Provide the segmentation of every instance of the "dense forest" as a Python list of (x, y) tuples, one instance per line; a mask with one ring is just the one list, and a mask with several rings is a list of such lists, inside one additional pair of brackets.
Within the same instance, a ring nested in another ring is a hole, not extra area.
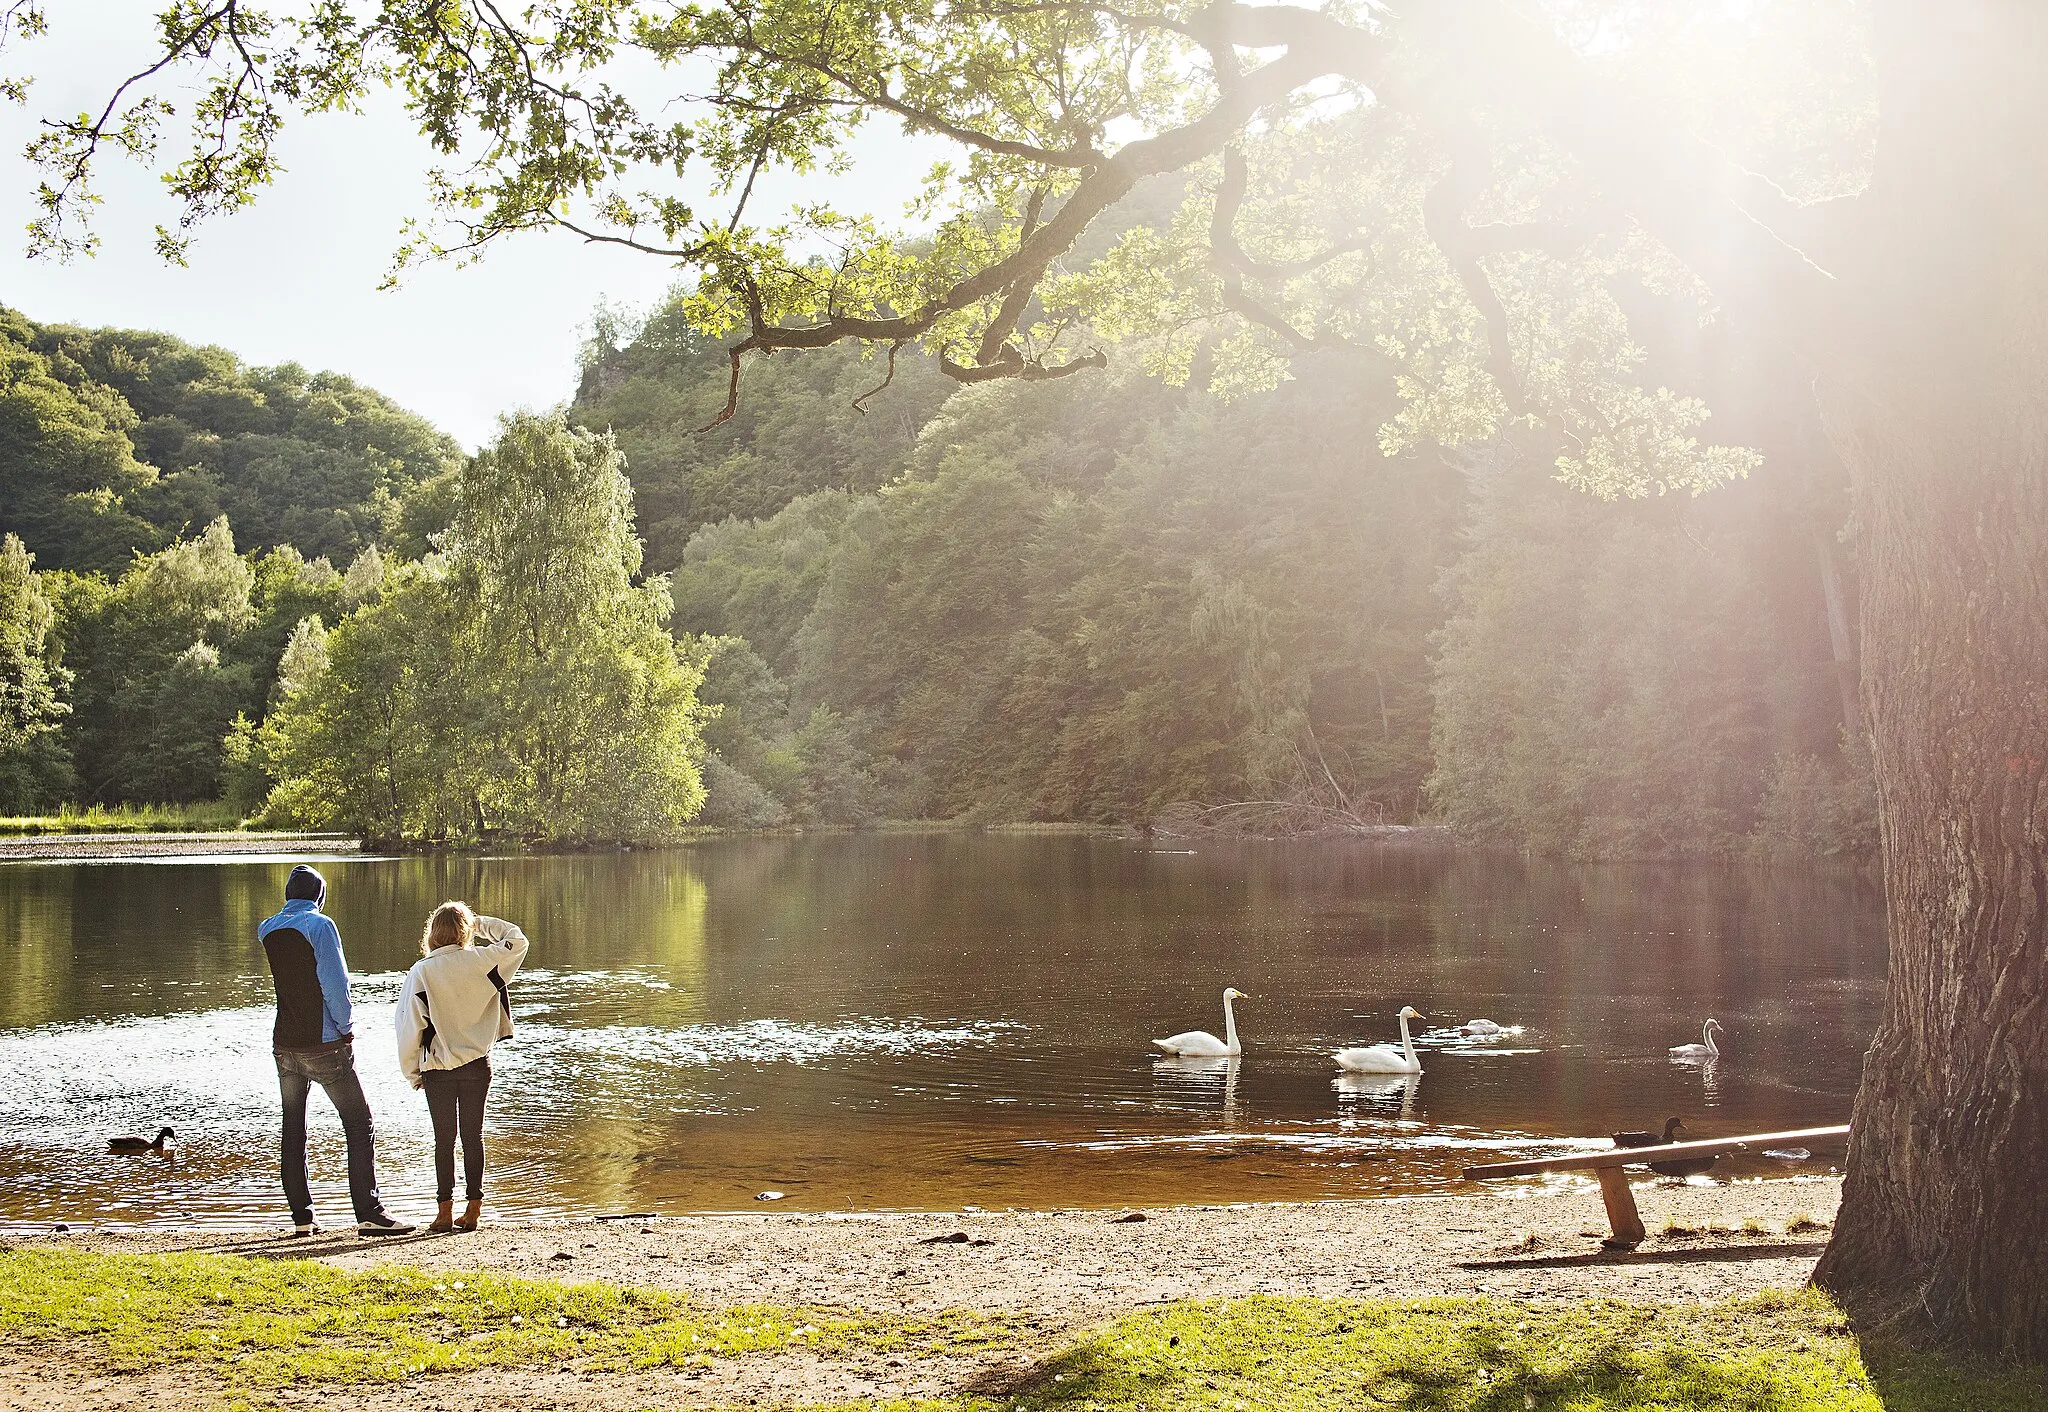
[(877, 363), (843, 348), (753, 364), (737, 418), (702, 433), (723, 398), (725, 357), (670, 307), (625, 337), (593, 344), (571, 417), (617, 434), (639, 494), (651, 568), (671, 572), (677, 630), (706, 644), (706, 696), (724, 710), (707, 728), (707, 821), (730, 825), (880, 817), (1133, 821), (1222, 828), (1440, 819), (1475, 837), (1579, 856), (1863, 853), (1874, 845), (1874, 805), (1828, 622), (1830, 578), (1844, 638), (1851, 591), (1837, 569), (1845, 497), (1806, 467), (1773, 465), (1720, 493), (1605, 503), (1559, 483), (1552, 468), (1506, 439), (1479, 455), (1381, 454), (1380, 427), (1395, 410), (1360, 393), (1342, 360), (1302, 360), (1275, 390), (1228, 401), (1122, 370), (1052, 383), (949, 389), (925, 361), (903, 356), (888, 389), (854, 408), (882, 379)]
[(338, 374), (310, 375), (294, 364), (257, 370), (218, 348), (198, 348), (161, 333), (40, 325), (0, 308), (0, 524), (23, 538), (44, 568), (119, 574), (137, 552), (152, 553), (226, 515), (246, 551), (291, 545), (306, 557), (345, 563), (371, 544), (426, 547), (404, 522), (402, 502), (421, 482), (450, 473), (460, 460), (459, 447), (425, 421)]
[(1584, 496), (1507, 437), (1477, 453), (1381, 452), (1390, 415), (1336, 360), (1302, 360), (1279, 387), (1228, 401), (1123, 369), (1080, 379), (956, 388), (920, 355), (883, 364), (844, 348), (750, 364), (739, 415), (705, 432), (725, 395), (724, 350), (691, 329), (678, 302), (633, 325), (603, 314), (564, 414), (508, 419), (499, 442), (474, 458), (384, 398), (337, 376), (253, 367), (163, 335), (41, 326), (5, 313), (0, 422), (1, 807), (19, 813), (67, 800), (177, 802), (223, 798), (270, 823), (345, 827), (389, 839), (661, 837), (687, 822), (732, 827), (922, 819), (1085, 821), (1260, 832), (1434, 819), (1480, 838), (1584, 857), (1859, 853), (1873, 844), (1869, 787), (1829, 631), (1852, 607), (1829, 546), (1847, 517), (1839, 493), (1777, 463), (1714, 495), (1606, 502)]
[(461, 463), (460, 447), (428, 423), (345, 378), (288, 367), (255, 370), (219, 348), (195, 348), (165, 334), (38, 325), (0, 309), (0, 526), (7, 536), (0, 564), (0, 653), (5, 653), (5, 719), (0, 726), (0, 807), (23, 812), (65, 800), (179, 802), (212, 799), (223, 791), (222, 748), (238, 716), (263, 717), (289, 637), (307, 617), (337, 618), (363, 601), (365, 578), (381, 575), (379, 545), (414, 554), (426, 548), (420, 514), (434, 515)]

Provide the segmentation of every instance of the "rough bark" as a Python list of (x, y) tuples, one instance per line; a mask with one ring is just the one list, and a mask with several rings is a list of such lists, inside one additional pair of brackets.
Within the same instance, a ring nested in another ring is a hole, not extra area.
[(1814, 537), (1834, 669), (1841, 706), (1843, 732), (1849, 739), (1860, 739), (1863, 733), (1858, 669), (1854, 654), (1850, 619), (1832, 545), (1828, 536), (1816, 531)]
[(2048, 738), (2048, 201), (2033, 169), (2048, 134), (2048, 16), (2012, 0), (1959, 0), (1931, 7), (1895, 0), (1879, 11), (1883, 122), (1879, 169), (1859, 219), (1864, 235), (1842, 275), (1856, 311), (1845, 348), (1819, 385), (1829, 433), (1856, 486), (1865, 706), (1879, 791), (1891, 948), (1887, 1003), (1857, 1098), (1841, 1220), (1815, 1278), (1863, 1316), (1900, 1320), (1954, 1342), (2035, 1361), (2048, 1359)]

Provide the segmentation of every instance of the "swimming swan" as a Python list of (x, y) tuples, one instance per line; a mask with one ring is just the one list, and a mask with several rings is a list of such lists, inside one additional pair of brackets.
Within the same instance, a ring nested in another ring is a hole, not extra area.
[(1488, 1019), (1471, 1019), (1459, 1027), (1459, 1034), (1467, 1036), (1497, 1036), (1507, 1032), (1504, 1027)]
[(1413, 1048), (1408, 1025), (1408, 1020), (1427, 1018), (1405, 1005), (1399, 1013), (1401, 1045), (1398, 1049), (1390, 1044), (1343, 1049), (1335, 1052), (1333, 1056), (1339, 1068), (1347, 1072), (1411, 1074), (1420, 1074), (1423, 1070)]
[(1709, 1017), (1705, 1022), (1702, 1030), (1703, 1042), (1672, 1046), (1668, 1052), (1674, 1059), (1716, 1059), (1721, 1054), (1714, 1040), (1714, 1032), (1724, 1030), (1719, 1021)]
[(1153, 1039), (1151, 1043), (1166, 1054), (1180, 1056), (1228, 1057), (1241, 1055), (1242, 1051), (1231, 1005), (1235, 999), (1251, 998), (1246, 994), (1233, 988), (1225, 988), (1222, 995), (1225, 1024), (1225, 1038), (1219, 1039), (1213, 1034), (1202, 1031), (1190, 1031), (1162, 1039)]

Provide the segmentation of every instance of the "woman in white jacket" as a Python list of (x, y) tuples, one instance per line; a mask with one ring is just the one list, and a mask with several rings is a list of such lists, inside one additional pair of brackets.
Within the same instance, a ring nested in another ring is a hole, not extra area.
[[(488, 1057), (495, 1042), (514, 1033), (506, 984), (524, 960), (530, 943), (518, 926), (496, 918), (478, 916), (463, 902), (446, 902), (430, 915), (421, 942), (422, 958), (409, 971), (395, 1010), (399, 1063), (412, 1087), (425, 1090), (434, 1132), (438, 1214), (429, 1231), (475, 1231), (480, 1220), (483, 1166), (482, 1126), (485, 1103), (492, 1075)], [(467, 1209), (459, 1220), (452, 1217), (454, 1146), (459, 1132), (463, 1153)]]

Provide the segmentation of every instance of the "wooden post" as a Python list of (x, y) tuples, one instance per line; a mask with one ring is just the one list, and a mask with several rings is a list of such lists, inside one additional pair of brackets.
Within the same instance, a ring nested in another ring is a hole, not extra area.
[(1615, 1250), (1632, 1250), (1646, 1239), (1647, 1234), (1634, 1201), (1629, 1183), (1623, 1169), (1618, 1166), (1604, 1166), (1597, 1169), (1597, 1175), (1612, 1233), (1602, 1246)]

